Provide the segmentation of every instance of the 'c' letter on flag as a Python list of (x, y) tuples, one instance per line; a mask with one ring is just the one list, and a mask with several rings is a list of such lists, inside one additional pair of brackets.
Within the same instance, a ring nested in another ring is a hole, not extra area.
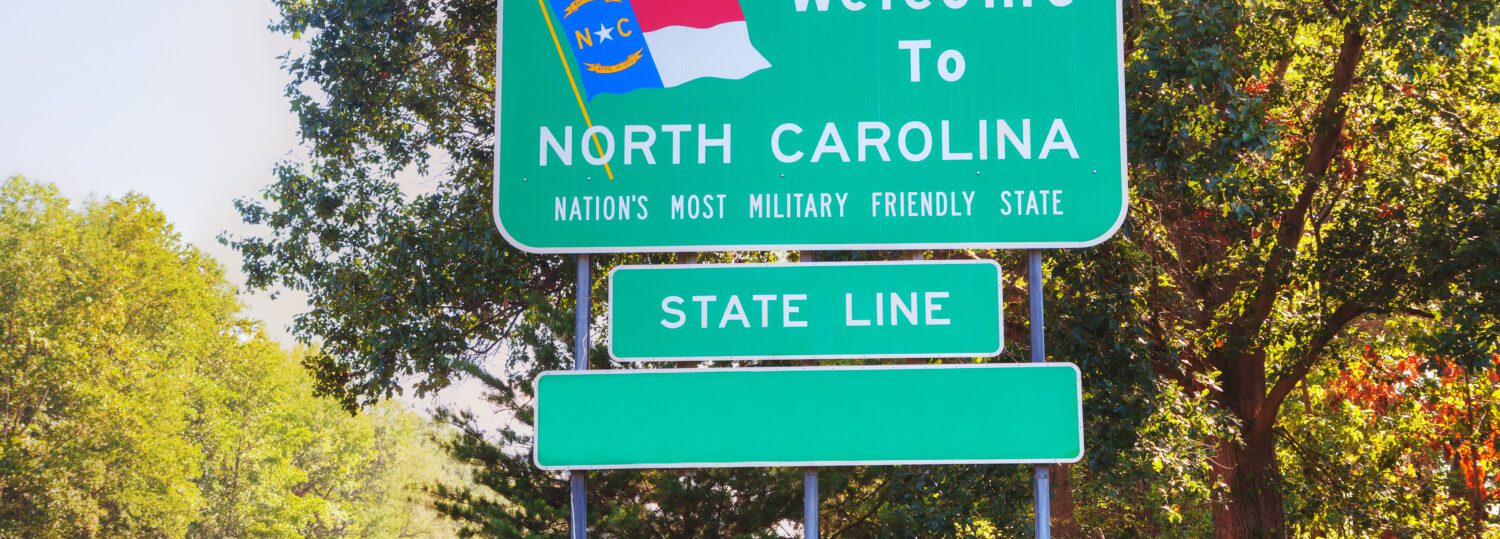
[(641, 89), (675, 87), (700, 78), (742, 79), (771, 65), (752, 45), (747, 24), (738, 0), (546, 0), (563, 27), (564, 35), (575, 36), (569, 41), (588, 99), (604, 93), (622, 94)]

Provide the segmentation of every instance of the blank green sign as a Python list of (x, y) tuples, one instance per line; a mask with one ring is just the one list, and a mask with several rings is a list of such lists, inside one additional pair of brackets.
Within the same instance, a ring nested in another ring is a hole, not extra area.
[(621, 361), (668, 359), (718, 360), (741, 359), (803, 359), (865, 357), (970, 357), (998, 355), (1002, 348), (1000, 269), (993, 261), (954, 262), (926, 261), (891, 263), (754, 264), (671, 266), (624, 266), (610, 273), (610, 352)]
[(774, 369), (697, 369), (545, 373), (538, 380), (536, 463), (543, 469), (665, 468), (994, 463), (1065, 463), (1078, 461), (1083, 454), (1080, 372), (1071, 363), (943, 366), (852, 367)]

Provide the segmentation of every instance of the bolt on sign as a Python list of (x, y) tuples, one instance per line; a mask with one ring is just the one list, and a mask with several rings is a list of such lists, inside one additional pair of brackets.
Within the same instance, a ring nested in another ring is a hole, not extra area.
[(1096, 245), (1116, 232), (1126, 212), (1122, 20), (1120, 3), (1067, 0), (512, 0), (501, 2), (494, 219), (509, 242), (529, 252), (560, 253), (811, 249), (1000, 248), (1058, 248)]
[(586, 469), (929, 464), (1076, 463), (1083, 455), (1081, 388), (1078, 367), (1067, 363), (756, 369), (684, 369), (547, 372), (537, 379), (535, 464), (544, 469)]
[(619, 361), (964, 357), (996, 356), (1003, 347), (1001, 280), (999, 265), (993, 261), (911, 261), (886, 263), (864, 262), (801, 264), (755, 264), (620, 266), (610, 272), (608, 351)]

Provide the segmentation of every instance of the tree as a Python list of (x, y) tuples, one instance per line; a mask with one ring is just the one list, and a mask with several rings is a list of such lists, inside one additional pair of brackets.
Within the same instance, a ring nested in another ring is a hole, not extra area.
[(181, 246), (162, 218), (141, 196), (91, 205), (83, 214), (73, 212), (54, 188), (13, 178), (0, 185), (0, 314), (0, 473), (0, 535), (19, 537), (182, 535), (204, 502), (193, 484), (202, 452), (185, 438), (191, 420), (192, 355), (212, 341), (235, 307), (233, 293), (210, 268), (213, 264), (198, 252)]
[(261, 336), (233, 347), (229, 355), (205, 357), (193, 438), (203, 449), (202, 475), (196, 482), (207, 503), (188, 532), (189, 537), (450, 537), (454, 527), (431, 510), (423, 486), (439, 480), (462, 484), (460, 469), (438, 452), (433, 440), (448, 436), (428, 421), (387, 400), (358, 415), (349, 415), (334, 401), (313, 397), (313, 383), (295, 358)]
[(457, 466), (434, 454), (434, 439), (448, 435), (394, 403), (384, 403), (353, 417), (335, 402), (313, 397), (313, 381), (293, 357), (268, 340), (253, 322), (239, 318), (234, 292), (210, 258), (183, 242), (144, 196), (87, 202), (77, 211), (52, 187), (15, 178), (0, 184), (0, 537), (452, 537), (452, 523), (437, 519), (420, 487), (437, 479), (463, 485)]
[(1283, 403), (1312, 371), (1342, 353), (1340, 340), (1371, 318), (1436, 315), (1451, 308), (1489, 321), (1462, 343), (1465, 357), (1486, 357), (1497, 346), (1493, 322), (1494, 272), (1485, 261), (1496, 257), (1497, 206), (1495, 157), (1497, 133), (1494, 3), (1439, 3), (1332, 1), (1320, 3), (1142, 2), (1133, 10), (1127, 48), (1132, 51), (1128, 79), (1136, 91), (1130, 103), (1134, 241), (1151, 256), (1151, 269), (1164, 278), (1149, 291), (1155, 297), (1147, 323), (1162, 354), (1157, 372), (1192, 388), (1202, 387), (1196, 377), (1209, 376), (1215, 400), (1238, 421), (1237, 436), (1221, 439), (1215, 460), (1228, 497), (1215, 516), (1216, 536), (1237, 537), (1281, 535), (1286, 526), (1276, 453), (1276, 428)]
[(1300, 397), (1305, 401), (1287, 411), (1284, 434), (1289, 444), (1282, 452), (1291, 471), (1287, 478), (1296, 494), (1290, 506), (1303, 533), (1349, 535), (1379, 531), (1404, 536), (1488, 537), (1498, 501), (1494, 493), (1500, 481), (1500, 455), (1493, 449), (1500, 437), (1500, 374), (1489, 368), (1472, 368), (1451, 359), (1408, 355), (1405, 343), (1384, 338), (1369, 342), (1341, 368), (1326, 368), (1315, 375), (1325, 379)]
[[(1351, 337), (1381, 331), (1372, 321), (1434, 318), (1440, 322), (1412, 344), (1484, 367), (1496, 347), (1497, 185), (1497, 5), (1488, 1), (1328, 0), (1323, 2), (1144, 0), (1125, 2), (1132, 206), (1122, 233), (1102, 247), (1051, 256), (1052, 356), (1084, 364), (1091, 454), (1080, 483), (1095, 485), (1142, 477), (1155, 484), (1197, 473), (1186, 468), (1171, 477), (1128, 459), (1130, 447), (1155, 447), (1168, 456), (1196, 449), (1140, 438), (1153, 422), (1201, 416), (1176, 395), (1208, 398), (1223, 421), (1199, 421), (1191, 431), (1213, 436), (1213, 477), (1193, 480), (1209, 489), (1214, 533), (1221, 537), (1280, 536), (1288, 529), (1278, 442), (1282, 407), (1312, 374), (1349, 356)], [(481, 377), (494, 389), (494, 405), (527, 422), (528, 380), (541, 370), (567, 366), (572, 263), (515, 251), (498, 236), (489, 220), (495, 5), (475, 0), (278, 1), (284, 16), (272, 28), (307, 40), (307, 54), (286, 59), (291, 99), (313, 153), (309, 164), (285, 164), (259, 200), (240, 201), (245, 221), (271, 227), (264, 236), (227, 238), (243, 255), (253, 286), (281, 285), (310, 293), (313, 310), (294, 329), (327, 345), (311, 360), (323, 390), (353, 408), (400, 391), (402, 377), (415, 376), (417, 392), (441, 388), (459, 376)], [(896, 482), (903, 469), (849, 470), (834, 519), (889, 531), (930, 510), (979, 527), (1019, 525), (1025, 513), (989, 501), (1024, 487), (1024, 477), (998, 470), (954, 468), (917, 475), (922, 481)], [(567, 503), (558, 477), (536, 471), (517, 455), (529, 441), (523, 429), (488, 439), (474, 430), (454, 451), (486, 469), (480, 481), (501, 494), (499, 502), (458, 492), (449, 510), (477, 526), (521, 535), (556, 533)], [(629, 515), (672, 517), (638, 510), (659, 500), (671, 473), (604, 474), (594, 494)], [(392, 177), (399, 170), (428, 168), (435, 154), (448, 159), (434, 193), (405, 197)], [(714, 476), (793, 493), (757, 471), (736, 471)], [(697, 490), (698, 512), (750, 514), (750, 507), (718, 505), (706, 490)], [(764, 530), (788, 512), (770, 503), (753, 512)], [(485, 373), (480, 364), (507, 349), (504, 373)], [(958, 501), (935, 501), (921, 489), (940, 489)], [(673, 258), (614, 256), (602, 264)], [(643, 526), (639, 516), (600, 525)], [(940, 258), (1010, 254), (942, 252)], [(1083, 492), (1081, 509), (1105, 506)]]

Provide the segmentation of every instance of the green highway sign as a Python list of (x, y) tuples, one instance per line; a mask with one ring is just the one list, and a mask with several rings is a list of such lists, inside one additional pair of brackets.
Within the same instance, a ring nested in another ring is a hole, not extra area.
[(1095, 245), (1113, 235), (1123, 221), (1127, 207), (1122, 18), (1120, 0), (883, 0), (513, 0), (500, 3), (494, 219), (508, 242), (530, 252), (569, 253), (811, 249), (1008, 248), (1063, 248)]
[(999, 355), (1003, 339), (1000, 267), (994, 261), (914, 261), (898, 262), (621, 266), (610, 272), (608, 341), (611, 356), (621, 361), (878, 358), (897, 357), (970, 357)]
[(535, 462), (542, 469), (684, 468), (906, 464), (1072, 463), (1084, 456), (1080, 372), (1070, 363), (765, 369), (691, 369), (549, 372), (537, 378)]

